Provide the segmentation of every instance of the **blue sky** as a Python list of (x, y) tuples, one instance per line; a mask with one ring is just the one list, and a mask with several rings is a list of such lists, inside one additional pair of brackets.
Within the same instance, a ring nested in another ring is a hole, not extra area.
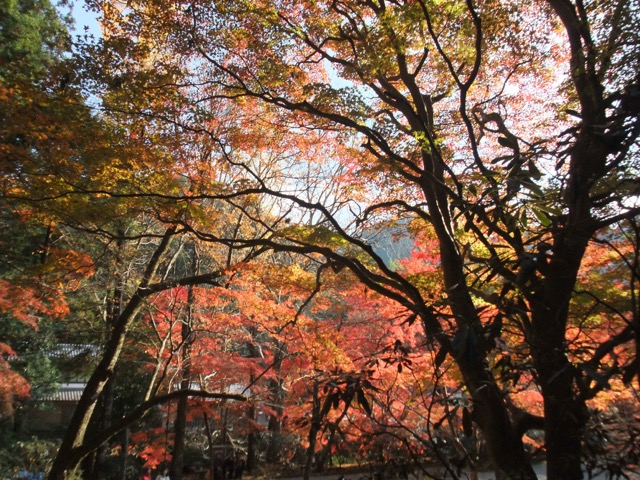
[(101, 35), (99, 25), (97, 21), (95, 12), (89, 12), (86, 10), (84, 1), (76, 1), (73, 6), (72, 13), (75, 23), (74, 33), (79, 35), (84, 34), (85, 27), (88, 27), (88, 33), (95, 35), (97, 37)]

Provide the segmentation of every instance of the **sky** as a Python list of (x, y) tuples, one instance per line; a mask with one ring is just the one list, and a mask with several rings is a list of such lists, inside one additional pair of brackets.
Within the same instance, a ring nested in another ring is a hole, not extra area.
[(89, 12), (86, 10), (84, 1), (78, 1), (73, 3), (72, 15), (75, 21), (75, 27), (72, 33), (79, 35), (84, 34), (86, 26), (87, 32), (97, 37), (101, 36), (99, 25), (96, 19), (96, 12)]

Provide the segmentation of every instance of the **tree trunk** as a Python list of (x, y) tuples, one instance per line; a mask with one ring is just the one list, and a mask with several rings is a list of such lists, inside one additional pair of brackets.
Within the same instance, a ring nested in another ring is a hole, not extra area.
[[(170, 477), (175, 480), (181, 480), (184, 466), (184, 458), (186, 426), (186, 421), (188, 410), (188, 397), (180, 397), (177, 402), (176, 415), (174, 426), (174, 441), (171, 466), (171, 473)], [(185, 370), (181, 384), (181, 389), (189, 388), (189, 383), (188, 372)]]
[(275, 373), (275, 378), (269, 381), (269, 389), (272, 399), (273, 408), (277, 414), (269, 417), (268, 429), (269, 433), (269, 438), (266, 455), (267, 462), (277, 463), (281, 457), (282, 445), (282, 433), (281, 435), (282, 426), (283, 402), (284, 392), (280, 375), (283, 357), (283, 345), (279, 343), (275, 346), (275, 354), (273, 364), (273, 369)]
[(127, 480), (128, 460), (129, 436), (129, 429), (127, 426), (124, 430), (122, 445), (122, 465), (121, 480)]
[[(100, 428), (104, 430), (108, 428), (111, 424), (111, 420), (113, 409), (113, 404), (115, 388), (115, 373), (114, 376), (109, 380), (101, 397), (102, 408), (100, 410)], [(108, 448), (107, 444), (103, 444), (97, 449), (90, 478), (100, 480), (106, 479), (106, 461)]]
[[(517, 480), (533, 480), (537, 478), (525, 453), (524, 446), (510, 419), (505, 401), (487, 362), (487, 352), (481, 325), (471, 294), (467, 285), (463, 259), (457, 247), (449, 215), (448, 194), (440, 185), (445, 185), (441, 163), (427, 152), (423, 152), (425, 170), (441, 182), (431, 180), (423, 182), (422, 187), (440, 248), (441, 264), (449, 305), (455, 318), (458, 332), (449, 346), (454, 347), (453, 353), (473, 403), (473, 419), (485, 437), (492, 463), (497, 474), (501, 478)], [(430, 319), (424, 318), (425, 325), (429, 325)]]
[(207, 439), (207, 442), (209, 450), (209, 468), (210, 476), (205, 480), (217, 480), (215, 478), (216, 456), (214, 447), (213, 434), (208, 416), (204, 412), (203, 417)]
[(331, 463), (331, 454), (335, 438), (337, 428), (337, 424), (332, 424), (328, 426), (330, 431), (329, 437), (327, 443), (323, 448), (319, 456), (315, 471), (318, 473), (323, 473), (328, 463)]
[[(247, 447), (246, 470), (249, 472), (253, 472), (257, 470), (258, 464), (257, 443), (256, 432), (249, 432), (247, 439)], [(255, 407), (251, 405), (248, 410), (248, 414), (249, 418), (255, 420)]]
[(610, 172), (607, 162), (610, 150), (594, 127), (607, 124), (607, 104), (604, 99), (603, 71), (596, 73), (601, 53), (591, 47), (590, 26), (580, 4), (562, 0), (547, 0), (564, 26), (571, 54), (570, 72), (580, 106), (581, 123), (570, 152), (569, 175), (565, 195), (567, 214), (554, 235), (553, 253), (545, 277), (541, 299), (532, 301), (534, 335), (532, 349), (545, 402), (545, 442), (547, 450), (547, 476), (549, 480), (577, 480), (582, 478), (581, 465), (581, 444), (588, 415), (586, 407), (576, 388), (576, 372), (566, 356), (566, 328), (569, 316), (569, 305), (582, 259), (589, 241), (598, 228), (593, 216), (593, 204), (590, 190), (596, 181)]
[(569, 314), (569, 305), (581, 260), (584, 254), (590, 234), (568, 225), (564, 233), (556, 238), (552, 257), (548, 266), (542, 292), (534, 292), (532, 302), (532, 353), (538, 374), (544, 400), (545, 445), (547, 452), (547, 477), (551, 480), (578, 480), (582, 478), (581, 458), (582, 440), (588, 415), (586, 405), (580, 398), (576, 390), (576, 372), (566, 356), (566, 330)]
[(313, 387), (313, 401), (311, 423), (308, 438), (309, 444), (307, 450), (306, 460), (303, 472), (303, 480), (308, 480), (310, 479), (314, 456), (315, 456), (315, 448), (317, 440), (317, 436), (321, 426), (320, 409), (319, 387), (318, 382), (314, 380)]
[(466, 358), (457, 360), (473, 403), (473, 420), (478, 426), (486, 441), (491, 461), (499, 478), (518, 480), (533, 480), (537, 478), (534, 472), (520, 436), (515, 430), (510, 419), (502, 394), (490, 372), (482, 366), (487, 361), (479, 355), (474, 358)]
[(113, 335), (106, 347), (103, 358), (91, 376), (77, 405), (49, 474), (49, 480), (64, 480), (65, 472), (74, 469), (81, 459), (76, 448), (82, 445), (92, 415), (95, 409), (99, 395), (101, 394), (106, 384), (112, 376), (123, 346), (126, 328), (137, 314), (141, 306), (141, 301), (130, 303), (130, 308), (123, 313), (118, 325), (113, 331)]
[(276, 463), (281, 459), (282, 445), (282, 425), (281, 418), (283, 410), (281, 406), (274, 407), (277, 416), (270, 416), (268, 426), (269, 438), (266, 453), (266, 461), (269, 463)]
[[(171, 466), (171, 478), (174, 480), (182, 480), (182, 476), (184, 467), (184, 456), (186, 436), (186, 420), (188, 413), (188, 397), (184, 396), (179, 398), (176, 411), (176, 418), (174, 426), (174, 439), (173, 454)], [(194, 309), (195, 299), (193, 287), (191, 285), (188, 290), (186, 316), (182, 322), (181, 335), (183, 346), (181, 352), (182, 374), (181, 385), (181, 389), (186, 390), (191, 388), (191, 346), (193, 342), (192, 332), (194, 323)], [(192, 263), (191, 268), (193, 275), (197, 275), (199, 271), (199, 261), (197, 249), (193, 244), (192, 253)]]
[(175, 230), (169, 228), (161, 241), (147, 267), (143, 280), (138, 289), (122, 312), (112, 330), (110, 338), (105, 346), (103, 356), (87, 383), (74, 412), (48, 476), (48, 480), (64, 480), (65, 472), (73, 470), (83, 458), (78, 449), (83, 443), (90, 419), (95, 409), (99, 397), (109, 379), (113, 376), (115, 367), (123, 347), (128, 328), (139, 312), (146, 297), (146, 287), (155, 274), (159, 265), (161, 257), (168, 247)]
[[(116, 248), (113, 295), (107, 303), (107, 314), (106, 323), (109, 330), (113, 329), (122, 312), (123, 288), (124, 280), (122, 274), (123, 267), (124, 231), (119, 231), (120, 238), (117, 241)], [(111, 419), (113, 412), (113, 406), (116, 383), (116, 375), (114, 371), (114, 374), (107, 383), (104, 391), (101, 396), (102, 407), (100, 410), (100, 429), (105, 430), (111, 425)], [(108, 444), (103, 444), (97, 449), (90, 478), (94, 478), (98, 480), (103, 480), (106, 476), (106, 460), (108, 448)]]

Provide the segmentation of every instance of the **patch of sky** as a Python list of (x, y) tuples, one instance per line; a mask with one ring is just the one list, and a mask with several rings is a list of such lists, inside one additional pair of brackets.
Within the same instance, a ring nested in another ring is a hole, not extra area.
[(102, 34), (97, 18), (98, 14), (94, 11), (90, 10), (85, 1), (81, 1), (79, 2), (73, 2), (69, 8), (71, 9), (71, 15), (74, 20), (74, 24), (71, 31), (72, 35), (76, 36), (83, 35), (92, 35), (98, 39)]

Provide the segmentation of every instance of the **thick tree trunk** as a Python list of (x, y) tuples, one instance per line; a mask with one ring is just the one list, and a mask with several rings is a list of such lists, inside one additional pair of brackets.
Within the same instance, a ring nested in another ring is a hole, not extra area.
[[(458, 331), (450, 345), (473, 403), (473, 419), (485, 437), (491, 460), (499, 478), (518, 480), (533, 480), (537, 478), (524, 449), (521, 437), (516, 431), (510, 419), (505, 401), (487, 362), (487, 353), (481, 324), (466, 281), (463, 258), (456, 245), (450, 217), (447, 192), (439, 185), (445, 185), (441, 163), (428, 153), (423, 153), (425, 168), (431, 175), (429, 181), (425, 180), (422, 186), (428, 205), (431, 220), (439, 243), (444, 284), (448, 297), (448, 303), (455, 318)], [(441, 179), (439, 183), (431, 178)]]
[(576, 372), (566, 356), (566, 331), (569, 315), (569, 305), (581, 260), (584, 254), (591, 233), (577, 227), (576, 223), (587, 225), (589, 220), (584, 218), (579, 222), (571, 222), (561, 236), (557, 235), (549, 265), (545, 269), (545, 276), (541, 291), (533, 291), (531, 300), (533, 336), (531, 340), (532, 352), (544, 400), (545, 428), (545, 443), (547, 454), (547, 477), (551, 480), (578, 480), (582, 478), (581, 458), (582, 440), (585, 426), (588, 416), (586, 406), (579, 396), (576, 386)]
[(566, 356), (566, 327), (569, 316), (569, 303), (577, 277), (577, 273), (588, 243), (598, 227), (594, 217), (591, 189), (597, 180), (610, 172), (607, 162), (611, 145), (606, 145), (596, 126), (608, 124), (606, 108), (610, 107), (605, 100), (604, 74), (596, 66), (602, 62), (597, 48), (593, 48), (589, 23), (583, 5), (564, 0), (547, 0), (565, 27), (571, 58), (571, 76), (580, 105), (581, 122), (570, 153), (569, 176), (565, 196), (567, 215), (554, 237), (553, 255), (543, 284), (544, 290), (540, 304), (533, 303), (534, 336), (532, 348), (545, 402), (545, 439), (547, 451), (547, 471), (549, 480), (581, 480), (581, 443), (588, 415), (584, 402), (577, 391), (575, 381), (577, 375)]
[(540, 377), (543, 385), (542, 392), (545, 399), (544, 409), (545, 419), (545, 443), (547, 454), (547, 479), (552, 480), (579, 480), (583, 478), (581, 460), (581, 448), (585, 425), (588, 416), (585, 405), (576, 398), (574, 390), (574, 377), (571, 366), (565, 358), (548, 358), (544, 367), (540, 367)]
[(556, 324), (562, 324), (562, 312), (555, 312), (558, 316), (554, 318), (553, 313), (548, 311), (534, 316), (534, 324), (533, 355), (535, 360), (544, 401), (544, 413), (545, 443), (547, 455), (547, 479), (552, 480), (582, 480), (581, 455), (581, 446), (586, 422), (588, 417), (585, 404), (579, 398), (576, 392), (574, 367), (569, 362), (565, 354), (564, 328), (551, 325), (554, 319)]
[(457, 363), (462, 373), (473, 403), (473, 420), (478, 426), (486, 441), (492, 464), (499, 478), (517, 480), (533, 480), (537, 478), (524, 449), (522, 439), (513, 426), (502, 394), (493, 377), (486, 366), (486, 360), (480, 355), (457, 358)]
[(277, 416), (270, 416), (268, 426), (269, 437), (266, 452), (266, 461), (269, 463), (276, 463), (280, 460), (283, 445), (282, 438), (282, 423), (281, 418), (283, 410), (281, 406), (274, 407)]

